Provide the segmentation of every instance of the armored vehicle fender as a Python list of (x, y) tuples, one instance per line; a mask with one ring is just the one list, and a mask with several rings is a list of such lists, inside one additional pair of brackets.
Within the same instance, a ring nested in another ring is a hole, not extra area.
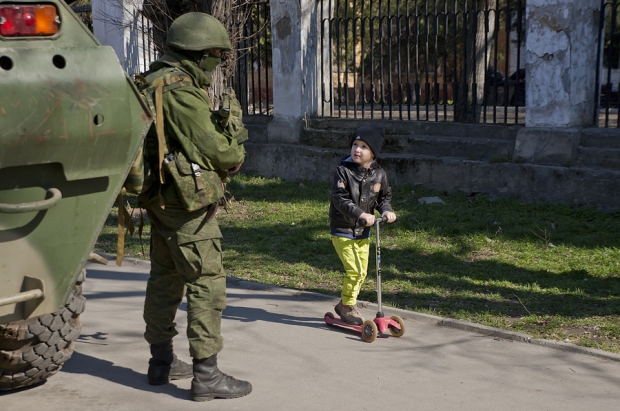
[(152, 121), (151, 115), (130, 78), (124, 72), (113, 49), (102, 45), (63, 1), (0, 0), (0, 390), (9, 390), (35, 384), (54, 374), (71, 355), (81, 328), (79, 317), (85, 307), (81, 291), (85, 264), (105, 220)]

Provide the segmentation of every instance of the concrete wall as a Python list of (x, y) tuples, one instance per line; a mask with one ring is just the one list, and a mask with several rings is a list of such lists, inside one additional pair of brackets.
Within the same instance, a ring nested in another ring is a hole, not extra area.
[[(372, 121), (386, 129), (386, 139), (379, 163), (387, 171), (392, 185), (409, 184), (447, 193), (486, 194), (500, 198), (516, 198), (531, 202), (547, 202), (594, 206), (609, 209), (620, 208), (620, 131), (615, 129), (580, 128), (566, 130), (552, 129), (538, 129), (537, 133), (522, 126), (474, 125), (434, 122), (419, 122), (376, 120), (312, 119), (296, 144), (268, 143), (267, 124), (271, 118), (254, 116), (246, 119), (250, 132), (250, 140), (246, 145), (247, 155), (242, 171), (270, 178), (276, 177), (291, 181), (329, 182), (341, 156), (348, 152), (348, 135), (355, 127)], [(517, 142), (522, 141), (524, 132), (539, 137), (544, 148), (539, 152), (532, 147), (518, 147)], [(514, 154), (531, 150), (531, 161), (526, 161)]]

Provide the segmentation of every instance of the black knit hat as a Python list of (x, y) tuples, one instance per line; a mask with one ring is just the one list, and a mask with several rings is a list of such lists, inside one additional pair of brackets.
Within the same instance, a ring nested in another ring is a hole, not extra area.
[(369, 146), (372, 151), (376, 159), (381, 150), (384, 140), (384, 131), (381, 127), (374, 125), (363, 125), (365, 126), (358, 127), (353, 133), (350, 140), (350, 146), (352, 146), (355, 140), (362, 140)]

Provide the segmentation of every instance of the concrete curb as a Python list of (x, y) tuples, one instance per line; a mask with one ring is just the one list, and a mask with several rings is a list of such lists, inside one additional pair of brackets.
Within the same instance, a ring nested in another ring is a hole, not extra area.
[[(620, 362), (620, 354), (613, 353), (598, 349), (580, 346), (570, 343), (552, 340), (536, 339), (527, 334), (505, 330), (465, 321), (437, 316), (396, 308), (383, 306), (384, 312), (387, 316), (398, 315), (403, 318), (455, 329), (481, 334), (487, 336), (505, 340), (523, 342), (567, 352), (578, 353), (614, 361)], [(312, 292), (291, 289), (244, 280), (236, 277), (227, 276), (227, 285), (235, 285), (247, 289), (260, 290), (295, 296), (306, 300), (329, 301), (336, 305), (338, 297)], [(135, 258), (127, 257), (123, 259), (123, 264), (130, 264), (150, 269), (150, 261), (141, 260)], [(371, 308), (378, 309), (378, 305), (374, 303), (359, 301), (358, 306), (365, 308)], [(113, 262), (117, 259), (114, 254), (97, 253), (107, 260)]]

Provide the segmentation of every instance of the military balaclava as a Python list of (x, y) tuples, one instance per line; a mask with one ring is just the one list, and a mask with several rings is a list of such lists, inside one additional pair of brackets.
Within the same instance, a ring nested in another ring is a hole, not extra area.
[(213, 55), (207, 50), (203, 55), (199, 62), (200, 69), (204, 71), (208, 75), (215, 70), (217, 66), (221, 63), (222, 59)]

